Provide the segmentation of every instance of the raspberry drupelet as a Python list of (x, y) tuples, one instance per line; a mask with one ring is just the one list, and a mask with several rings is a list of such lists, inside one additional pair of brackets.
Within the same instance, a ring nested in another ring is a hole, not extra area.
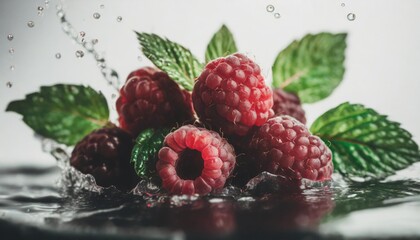
[(274, 112), (275, 116), (286, 115), (292, 116), (304, 124), (306, 124), (306, 121), (305, 112), (302, 107), (301, 104), (299, 97), (292, 93), (285, 92), (285, 91), (280, 88), (278, 88), (273, 90), (273, 106), (272, 108)]
[(234, 148), (216, 132), (190, 125), (185, 125), (167, 135), (164, 141), (164, 146), (159, 152), (156, 167), (159, 175), (162, 180), (162, 187), (172, 194), (184, 194), (189, 195), (198, 194), (205, 195), (216, 189), (222, 188), (233, 169), (236, 162)]
[(265, 83), (259, 66), (243, 54), (237, 53), (229, 56), (216, 59), (208, 63), (203, 71), (196, 81), (192, 95), (194, 108), (201, 121), (216, 131), (221, 130), (226, 137), (235, 136), (245, 136), (255, 126), (261, 126), (274, 114), (272, 109), (273, 103), (272, 90)]
[(278, 116), (268, 120), (253, 136), (250, 145), (250, 152), (254, 153), (256, 164), (261, 171), (267, 171), (271, 173), (285, 176), (291, 179), (300, 179), (304, 178), (315, 181), (322, 181), (331, 179), (331, 175), (333, 171), (332, 156), (331, 151), (320, 138), (311, 134), (304, 124), (289, 116)]
[(194, 120), (191, 99), (191, 95), (188, 91), (181, 90), (179, 86), (165, 73), (153, 67), (143, 67), (129, 74), (126, 82), (120, 91), (120, 96), (117, 100), (116, 104), (116, 108), (119, 115), (119, 119), (120, 127), (132, 134), (134, 138), (143, 130), (150, 128), (170, 127), (190, 121)]

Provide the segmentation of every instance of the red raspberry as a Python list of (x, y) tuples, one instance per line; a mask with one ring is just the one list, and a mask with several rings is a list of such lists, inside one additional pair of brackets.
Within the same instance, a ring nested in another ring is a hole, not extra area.
[(222, 188), (233, 169), (236, 162), (234, 150), (230, 144), (217, 133), (203, 128), (196, 127), (192, 125), (186, 125), (170, 133), (165, 137), (164, 146), (159, 152), (158, 157), (159, 159), (156, 165), (157, 170), (162, 180), (162, 187), (172, 194), (185, 194), (189, 195), (196, 194), (206, 194), (211, 192), (212, 190)]
[(243, 136), (247, 134), (253, 126), (261, 126), (274, 114), (272, 108), (273, 104), (272, 91), (265, 83), (263, 77), (260, 72), (260, 67), (247, 57), (237, 53), (224, 58), (219, 58), (210, 62), (206, 65), (205, 69), (198, 78), (195, 84), (192, 97), (195, 110), (201, 121), (216, 130), (220, 130), (228, 136), (236, 135)]
[(292, 93), (288, 93), (279, 88), (274, 90), (273, 91), (273, 106), (272, 108), (274, 112), (275, 116), (286, 115), (292, 116), (301, 122), (305, 124), (306, 123), (305, 112), (302, 107), (301, 104), (299, 97)]
[(133, 145), (133, 139), (128, 133), (116, 127), (110, 128), (103, 128), (90, 133), (77, 144), (72, 152), (70, 160), (71, 165), (84, 174), (91, 174), (95, 179), (97, 184), (101, 186), (106, 187), (113, 185), (120, 189), (131, 189), (137, 184), (139, 179), (130, 163), (131, 152)]
[(251, 152), (255, 153), (255, 158), (261, 171), (267, 171), (274, 174), (284, 175), (293, 179), (299, 179), (304, 178), (316, 181), (322, 181), (330, 179), (333, 169), (332, 158), (331, 151), (319, 137), (311, 135), (306, 126), (290, 116), (278, 116), (268, 120), (255, 134), (252, 139), (250, 145)]
[(143, 130), (150, 128), (158, 128), (162, 127), (173, 126), (177, 123), (181, 124), (185, 122), (193, 119), (193, 113), (191, 103), (191, 95), (186, 91), (182, 91), (179, 87), (167, 74), (152, 67), (145, 67), (130, 73), (125, 84), (120, 91), (120, 97), (117, 99), (116, 106), (119, 116), (120, 127), (129, 132), (135, 137)]

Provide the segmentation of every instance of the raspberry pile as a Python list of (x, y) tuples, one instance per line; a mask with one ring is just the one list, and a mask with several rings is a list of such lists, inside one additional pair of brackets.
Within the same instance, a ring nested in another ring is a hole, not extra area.
[(139, 179), (130, 163), (130, 156), (133, 145), (133, 139), (128, 133), (116, 127), (112, 127), (110, 128), (103, 128), (92, 132), (82, 139), (75, 147), (72, 152), (70, 160), (70, 164), (84, 174), (91, 174), (95, 179), (97, 184), (104, 187), (108, 187), (113, 185), (120, 189), (128, 190), (137, 185)]
[(278, 116), (267, 121), (254, 135), (250, 143), (250, 151), (255, 153), (258, 169), (261, 171), (267, 171), (271, 173), (286, 176), (293, 179), (300, 179), (304, 178), (316, 181), (330, 180), (333, 168), (331, 159), (332, 155), (330, 150), (319, 137), (311, 135), (305, 125), (293, 118), (288, 116)]
[(116, 106), (119, 116), (120, 127), (130, 133), (135, 137), (142, 131), (149, 128), (170, 127), (193, 120), (193, 114), (191, 100), (191, 96), (189, 92), (181, 90), (179, 86), (165, 73), (157, 69), (150, 67), (145, 67), (130, 73), (125, 84), (120, 91), (120, 97), (117, 99)]
[(272, 90), (266, 85), (259, 66), (250, 59), (244, 55), (236, 53), (225, 58), (219, 58), (208, 63), (203, 71), (195, 83), (192, 97), (195, 111), (202, 122), (215, 130), (220, 129), (227, 136), (237, 135), (242, 136), (247, 135), (252, 127), (264, 124), (274, 113), (272, 109), (273, 103)]
[(217, 133), (203, 128), (199, 128), (192, 125), (186, 125), (167, 135), (164, 142), (164, 147), (160, 150), (158, 155), (159, 159), (157, 163), (156, 168), (162, 180), (162, 187), (172, 194), (186, 194), (191, 195), (196, 193), (201, 194), (206, 194), (211, 192), (212, 190), (222, 188), (233, 169), (235, 165), (235, 153), (233, 147)]

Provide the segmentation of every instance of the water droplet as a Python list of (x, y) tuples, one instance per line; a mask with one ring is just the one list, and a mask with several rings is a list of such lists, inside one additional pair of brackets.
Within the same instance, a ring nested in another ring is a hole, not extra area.
[(272, 5), (268, 5), (266, 8), (267, 12), (273, 12), (275, 9), (276, 8)]
[(105, 7), (104, 3), (103, 5), (102, 3), (100, 6), (101, 9), (104, 9)]
[(143, 60), (141, 56), (139, 56), (137, 57), (138, 61), (142, 62), (141, 61)]
[(11, 88), (13, 84), (11, 82), (7, 82), (6, 85), (8, 88)]
[(96, 19), (98, 19), (102, 16), (98, 13), (96, 11), (93, 15), (93, 17)]
[(45, 0), (44, 2), (46, 6), (47, 5), (49, 4), (49, 0)]
[(14, 71), (15, 70), (15, 66), (13, 65), (11, 65), (10, 68), (11, 71)]
[(349, 13), (347, 16), (347, 19), (350, 21), (354, 21), (356, 17), (357, 16), (353, 13)]
[(81, 50), (77, 50), (79, 51), (75, 51), (77, 52), (75, 53), (77, 58), (82, 58), (84, 56), (84, 52)]
[(55, 55), (56, 59), (60, 59), (61, 57), (61, 53), (56, 53)]
[(9, 51), (10, 54), (14, 54), (15, 51), (14, 48), (10, 48)]
[(60, 9), (57, 13), (57, 15), (59, 18), (63, 18), (64, 16), (64, 12), (61, 10)]
[(83, 37), (87, 34), (83, 31), (79, 31), (81, 32), (79, 33), (81, 37)]
[(7, 37), (8, 40), (11, 41), (15, 38), (14, 37), (12, 34), (8, 34)]
[(114, 93), (112, 95), (111, 93), (111, 98), (114, 99), (118, 96)]
[(43, 11), (45, 9), (41, 6), (38, 6), (37, 10), (38, 8), (38, 11)]
[(35, 25), (36, 24), (32, 21), (28, 21), (27, 24), (28, 27), (33, 28)]
[(341, 7), (345, 7), (345, 3), (341, 3)]
[(92, 44), (94, 45), (98, 43), (98, 39), (92, 39)]
[(279, 18), (281, 17), (280, 13), (276, 13), (275, 12), (274, 17), (278, 19)]
[(120, 16), (117, 17), (117, 22), (121, 22), (122, 21), (122, 17)]

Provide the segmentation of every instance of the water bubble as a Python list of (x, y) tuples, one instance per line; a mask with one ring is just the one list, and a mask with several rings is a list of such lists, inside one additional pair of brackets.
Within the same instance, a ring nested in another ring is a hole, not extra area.
[(280, 13), (276, 13), (275, 12), (274, 17), (278, 19), (279, 18), (281, 17)]
[(14, 48), (10, 48), (9, 51), (10, 54), (14, 54), (15, 51)]
[(61, 10), (60, 9), (57, 13), (57, 15), (59, 18), (63, 18), (64, 16), (64, 12)]
[(45, 9), (41, 6), (39, 6), (37, 7), (38, 11), (43, 11)]
[(266, 11), (269, 12), (273, 12), (275, 9), (276, 8), (272, 5), (268, 5), (266, 8)]
[(341, 3), (341, 7), (345, 7), (345, 3)]
[(75, 54), (77, 58), (82, 58), (84, 56), (84, 52), (82, 50), (78, 50), (78, 52), (77, 50)]
[(122, 21), (122, 17), (120, 16), (117, 17), (117, 22), (121, 22)]
[(38, 13), (38, 15), (41, 16), (43, 15), (43, 10), (45, 9), (41, 6), (39, 6), (37, 7)]
[(55, 55), (56, 59), (60, 59), (61, 57), (61, 53), (56, 53)]
[(142, 62), (141, 61), (143, 60), (141, 56), (139, 56), (137, 57), (138, 61)]
[(103, 5), (102, 3), (100, 6), (101, 9), (104, 9), (105, 7), (104, 3)]
[(28, 27), (33, 28), (35, 25), (36, 24), (32, 21), (28, 21), (27, 24)]
[(15, 70), (15, 66), (13, 65), (11, 65), (10, 68), (11, 71), (14, 71)]
[(44, 3), (45, 3), (45, 7), (48, 8), (49, 6), (49, 0), (45, 0)]
[(114, 99), (118, 96), (114, 93), (112, 95), (111, 93), (111, 98)]
[(11, 41), (15, 38), (14, 37), (12, 34), (8, 34), (7, 37), (8, 40)]
[(11, 82), (7, 82), (6, 85), (8, 88), (11, 88), (13, 84)]
[(92, 39), (92, 44), (94, 45), (98, 43), (98, 39)]
[(83, 37), (87, 34), (83, 31), (79, 31), (81, 32), (79, 33), (81, 37)]
[(356, 17), (357, 16), (353, 13), (349, 13), (347, 16), (347, 19), (350, 21), (354, 21)]
[(93, 17), (96, 19), (98, 19), (102, 16), (97, 12), (96, 11), (93, 15)]

